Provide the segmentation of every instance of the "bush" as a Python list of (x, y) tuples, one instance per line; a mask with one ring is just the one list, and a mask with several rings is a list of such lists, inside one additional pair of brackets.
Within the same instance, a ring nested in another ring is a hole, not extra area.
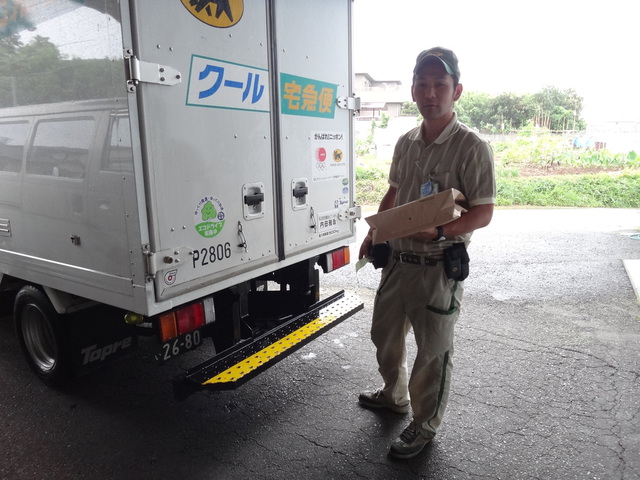
[(567, 138), (552, 133), (546, 130), (538, 130), (538, 134), (530, 135), (520, 135), (514, 141), (506, 142), (495, 142), (492, 146), (495, 156), (497, 167), (518, 165), (551, 166), (569, 166), (611, 168), (640, 168), (640, 160), (635, 151), (614, 154), (605, 149), (597, 150), (573, 148)]
[(595, 175), (574, 175), (539, 177), (497, 178), (497, 206), (519, 206), (526, 205), (533, 206), (597, 207), (640, 208), (640, 173), (627, 173), (619, 175), (612, 175), (603, 173)]
[(384, 171), (378, 168), (374, 168), (361, 166), (356, 166), (356, 180), (378, 180), (387, 178), (387, 172)]
[[(535, 129), (511, 142), (497, 142), (492, 145), (496, 160), (497, 206), (605, 207), (640, 208), (640, 159), (634, 150), (626, 154), (613, 154), (606, 150), (587, 150), (574, 148), (567, 139), (543, 130)], [(357, 203), (364, 205), (378, 205), (387, 190), (388, 163), (374, 158), (365, 158), (356, 169), (356, 187)], [(522, 175), (524, 167), (564, 167), (596, 169), (615, 169), (621, 171), (614, 174), (608, 173), (527, 177)]]
[(359, 205), (379, 205), (388, 188), (388, 172), (379, 168), (372, 167), (356, 166), (356, 200)]

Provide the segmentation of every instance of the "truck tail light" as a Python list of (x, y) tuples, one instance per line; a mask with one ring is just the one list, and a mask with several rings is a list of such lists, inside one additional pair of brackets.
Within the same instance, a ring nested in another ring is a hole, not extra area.
[(161, 341), (164, 342), (178, 336), (177, 326), (176, 321), (176, 316), (174, 312), (171, 312), (161, 315), (159, 322), (160, 329), (160, 333)]
[(180, 335), (188, 333), (205, 325), (204, 310), (202, 303), (197, 303), (181, 309), (176, 312), (178, 331)]
[(322, 255), (319, 259), (318, 263), (323, 269), (324, 273), (328, 273), (346, 265), (350, 264), (350, 251), (348, 246), (346, 246)]
[(202, 301), (162, 314), (159, 319), (160, 335), (162, 343), (178, 336), (189, 333), (207, 324), (215, 321), (215, 314), (213, 302), (213, 298), (207, 298)]

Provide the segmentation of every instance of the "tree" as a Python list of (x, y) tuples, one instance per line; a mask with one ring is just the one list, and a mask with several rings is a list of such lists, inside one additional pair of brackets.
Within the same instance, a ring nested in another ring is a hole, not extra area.
[(456, 105), (456, 109), (459, 119), (464, 123), (479, 130), (492, 132), (518, 130), (526, 127), (528, 123), (553, 130), (583, 130), (586, 125), (581, 116), (583, 99), (572, 90), (561, 91), (554, 87), (546, 87), (541, 91), (535, 94), (517, 95), (513, 93), (505, 93), (495, 96), (472, 91), (464, 93)]
[(23, 46), (19, 40), (18, 35), (12, 35), (7, 37), (0, 39), (0, 106), (13, 105), (17, 103), (16, 97), (17, 81), (16, 83), (15, 71), (17, 67), (17, 57), (16, 52)]
[(382, 113), (380, 123), (374, 126), (378, 128), (384, 129), (388, 127), (389, 119), (390, 119), (388, 115), (386, 113)]
[(489, 123), (496, 126), (496, 130), (501, 131), (508, 131), (521, 128), (531, 117), (534, 110), (531, 104), (527, 101), (525, 97), (519, 96), (513, 93), (504, 93), (492, 98), (490, 104), (492, 116)]
[(455, 109), (461, 122), (481, 130), (489, 122), (490, 114), (490, 98), (489, 94), (472, 91), (467, 92), (465, 91), (457, 103)]
[(0, 39), (0, 107), (104, 98), (114, 98), (125, 94), (124, 64), (107, 59), (67, 59), (63, 58), (58, 49), (48, 38), (37, 36), (27, 45), (21, 44), (16, 35)]
[(414, 116), (419, 116), (420, 114), (416, 105), (415, 102), (404, 102), (401, 109), (401, 115)]
[(37, 36), (28, 44), (23, 46), (16, 51), (16, 58), (15, 67), (12, 72), (19, 82), (18, 86), (17, 99), (19, 105), (39, 103), (48, 103), (57, 96), (56, 91), (60, 89), (59, 70), (61, 57), (57, 47), (44, 37)]
[(542, 127), (548, 128), (551, 130), (572, 130), (584, 128), (584, 122), (580, 117), (583, 106), (583, 100), (574, 90), (570, 89), (563, 91), (551, 86), (545, 86), (542, 91), (533, 95), (537, 108), (533, 122)]

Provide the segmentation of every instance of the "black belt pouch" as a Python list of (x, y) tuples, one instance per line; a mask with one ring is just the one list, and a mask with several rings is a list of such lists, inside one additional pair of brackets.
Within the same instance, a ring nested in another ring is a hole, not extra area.
[(453, 279), (458, 281), (462, 281), (466, 279), (469, 273), (469, 257), (464, 243), (455, 243), (444, 251), (444, 261), (445, 273), (449, 279)]
[(373, 245), (371, 257), (373, 258), (373, 265), (376, 269), (380, 268), (384, 268), (387, 264), (389, 259), (390, 253), (390, 246), (386, 243), (381, 243)]

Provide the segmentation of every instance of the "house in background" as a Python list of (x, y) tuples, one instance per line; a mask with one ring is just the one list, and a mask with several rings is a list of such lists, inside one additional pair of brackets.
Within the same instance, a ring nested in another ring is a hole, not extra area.
[[(374, 79), (367, 73), (355, 73), (355, 95), (360, 98), (360, 110), (355, 117), (355, 133), (356, 139), (372, 142), (370, 153), (374, 153), (378, 158), (391, 159), (394, 145), (399, 136), (417, 124), (417, 117), (401, 115), (404, 102), (412, 102), (410, 86), (404, 86), (400, 80), (391, 80), (379, 81)], [(380, 123), (384, 114), (389, 119), (386, 128), (373, 128), (372, 122)]]
[(355, 73), (355, 95), (360, 98), (360, 111), (355, 120), (363, 121), (380, 120), (384, 112), (389, 118), (394, 118), (400, 116), (403, 103), (412, 101), (410, 87), (405, 86), (398, 80), (386, 80), (382, 81), (373, 79), (368, 73)]
[[(405, 85), (399, 80), (375, 80), (369, 73), (355, 73), (355, 79), (354, 90), (355, 96), (360, 98), (360, 110), (355, 117), (355, 133), (357, 139), (365, 139), (372, 135), (374, 147), (378, 156), (389, 157), (395, 142), (400, 134), (417, 125), (419, 117), (401, 115), (402, 107), (405, 102), (413, 102), (411, 95), (411, 85)], [(631, 151), (640, 152), (640, 122), (635, 111), (630, 117), (613, 121), (600, 121), (596, 124), (590, 123), (586, 133), (594, 139), (593, 149), (605, 148), (614, 153), (627, 153)], [(372, 121), (380, 122), (384, 113), (389, 119), (387, 128), (372, 128)], [(491, 141), (506, 141), (506, 138), (497, 138), (491, 134), (480, 134), (484, 139)]]

